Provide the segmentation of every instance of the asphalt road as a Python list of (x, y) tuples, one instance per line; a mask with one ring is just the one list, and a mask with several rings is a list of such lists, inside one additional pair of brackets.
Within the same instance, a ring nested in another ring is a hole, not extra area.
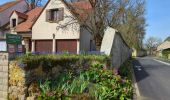
[(139, 89), (140, 97), (141, 100), (170, 100), (170, 65), (166, 65), (162, 63), (156, 61), (149, 57), (144, 57), (146, 58), (138, 58), (133, 62), (134, 68), (137, 84)]

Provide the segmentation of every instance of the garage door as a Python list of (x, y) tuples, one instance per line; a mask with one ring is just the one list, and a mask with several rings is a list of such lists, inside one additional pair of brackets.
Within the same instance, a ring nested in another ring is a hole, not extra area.
[(35, 51), (38, 52), (52, 52), (52, 40), (39, 40), (35, 41)]
[(56, 43), (56, 48), (57, 52), (62, 52), (67, 51), (71, 53), (77, 53), (77, 40), (57, 40)]

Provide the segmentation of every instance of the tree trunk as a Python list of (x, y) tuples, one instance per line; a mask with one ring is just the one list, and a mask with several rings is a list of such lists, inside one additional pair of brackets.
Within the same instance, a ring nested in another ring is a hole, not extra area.
[(98, 33), (94, 38), (96, 47), (96, 51), (100, 51), (101, 46), (102, 42), (102, 38), (103, 39)]

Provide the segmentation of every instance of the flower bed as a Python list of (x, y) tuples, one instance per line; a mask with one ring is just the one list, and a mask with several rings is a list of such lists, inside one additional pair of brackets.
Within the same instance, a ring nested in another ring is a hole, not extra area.
[(10, 62), (9, 85), (9, 99), (15, 100), (27, 98), (31, 99), (46, 100), (56, 100), (60, 99), (65, 100), (80, 100), (78, 99), (87, 100), (126, 100), (132, 98), (132, 84), (131, 79), (129, 76), (130, 73), (128, 67), (124, 66), (120, 67), (120, 70), (109, 70), (110, 64), (110, 57), (103, 55), (73, 55), (68, 54), (64, 55), (25, 55), (18, 58), (17, 61)]
[(87, 70), (83, 70), (76, 74), (71, 71), (69, 72), (64, 72), (59, 75), (58, 78), (51, 80), (47, 80), (42, 84), (40, 84), (41, 90), (41, 95), (39, 95), (38, 100), (56, 100), (60, 99), (71, 100), (81, 100), (79, 99), (86, 100), (127, 100), (132, 98), (132, 84), (131, 80), (126, 77), (121, 77), (120, 74), (119, 76), (115, 70), (107, 70), (105, 66), (98, 64), (94, 64)]

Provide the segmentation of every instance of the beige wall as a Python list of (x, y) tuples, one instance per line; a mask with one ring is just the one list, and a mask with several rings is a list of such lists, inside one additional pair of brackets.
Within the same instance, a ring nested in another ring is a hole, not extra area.
[[(64, 4), (59, 0), (51, 0), (45, 9), (40, 16), (37, 21), (34, 25), (32, 29), (32, 38), (33, 40), (44, 39), (52, 39), (53, 35), (52, 37), (53, 34), (57, 35), (54, 37), (57, 39), (79, 39), (80, 37), (80, 25), (76, 23), (76, 24), (68, 26), (68, 27), (64, 29), (58, 28), (58, 26), (63, 25), (64, 25), (70, 21), (71, 21), (73, 17), (74, 17)], [(46, 22), (46, 11), (47, 9), (60, 8), (60, 7), (64, 7), (64, 16), (65, 16), (64, 20), (59, 22), (60, 23), (52, 23)], [(70, 18), (71, 16), (72, 18)]]
[(112, 60), (112, 67), (118, 67), (126, 61), (131, 55), (131, 50), (126, 44), (120, 34), (121, 33), (118, 33), (115, 29), (108, 27), (106, 31), (105, 30), (105, 34), (102, 42), (101, 48), (101, 52), (103, 52), (109, 56), (111, 56)]
[(12, 26), (12, 19), (16, 19), (16, 25), (18, 25), (18, 21), (19, 19), (17, 14), (16, 13), (15, 11), (11, 16), (10, 19), (10, 27), (12, 35), (13, 34), (17, 34), (14, 32), (14, 28)]

